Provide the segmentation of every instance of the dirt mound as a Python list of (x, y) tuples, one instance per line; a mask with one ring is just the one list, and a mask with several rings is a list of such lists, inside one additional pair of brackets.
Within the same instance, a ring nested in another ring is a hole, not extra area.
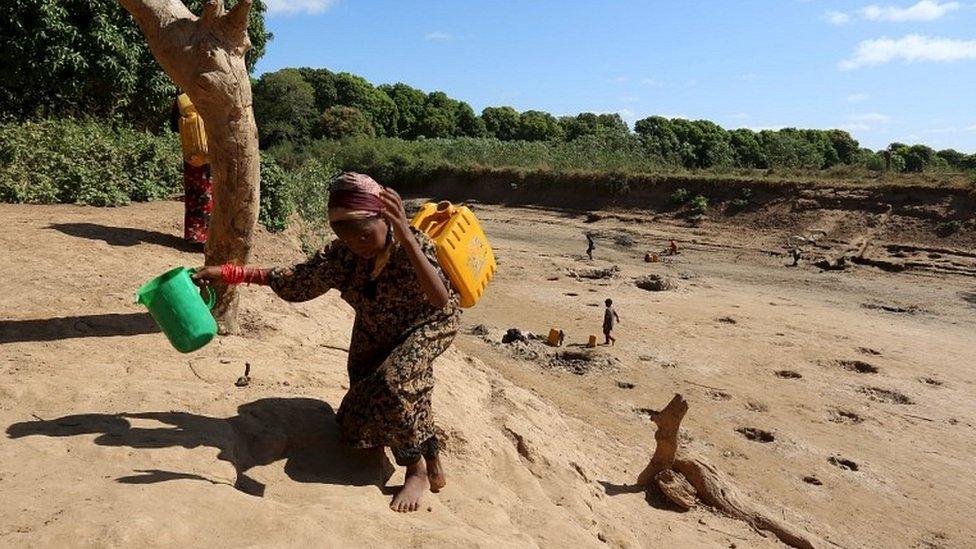
[(655, 274), (649, 274), (635, 279), (635, 286), (644, 290), (656, 292), (671, 290), (675, 288), (675, 283), (667, 276)]

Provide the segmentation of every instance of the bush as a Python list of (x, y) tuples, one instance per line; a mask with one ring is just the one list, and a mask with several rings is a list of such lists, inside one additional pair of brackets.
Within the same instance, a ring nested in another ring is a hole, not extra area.
[(271, 155), (261, 155), (261, 203), (258, 221), (269, 231), (278, 232), (285, 229), (292, 214), (297, 211), (303, 220), (312, 225), (322, 226), (327, 220), (328, 189), (332, 178), (339, 172), (331, 161), (310, 160), (295, 169), (288, 171), (283, 170)]
[(708, 205), (708, 199), (702, 195), (697, 195), (691, 200), (689, 204), (690, 210), (693, 214), (697, 215), (701, 215), (705, 213), (707, 209)]
[(670, 196), (670, 200), (675, 206), (679, 206), (685, 204), (690, 199), (690, 194), (688, 190), (684, 188), (677, 188)]
[(745, 209), (748, 205), (748, 200), (741, 198), (731, 200), (728, 207), (730, 211), (734, 213), (739, 212)]
[(262, 155), (260, 159), (260, 198), (259, 221), (268, 230), (272, 232), (279, 232), (285, 228), (289, 217), (294, 210), (294, 204), (289, 193), (288, 185), (289, 181), (284, 171), (273, 158), (267, 155)]
[(0, 201), (7, 202), (45, 204), (70, 203), (103, 206), (118, 206), (133, 201), (147, 201), (166, 197), (181, 189), (182, 158), (177, 139), (171, 135), (157, 136), (146, 132), (123, 128), (116, 128), (88, 120), (50, 120), (46, 121), (0, 124)]
[(947, 236), (951, 235), (955, 233), (960, 229), (962, 225), (960, 221), (956, 220), (951, 220), (940, 224), (937, 228), (937, 233), (941, 236)]
[(328, 219), (328, 213), (327, 209), (329, 194), (329, 185), (331, 181), (339, 172), (332, 160), (311, 160), (288, 174), (290, 194), (293, 203), (302, 219), (309, 223), (321, 225), (326, 223)]

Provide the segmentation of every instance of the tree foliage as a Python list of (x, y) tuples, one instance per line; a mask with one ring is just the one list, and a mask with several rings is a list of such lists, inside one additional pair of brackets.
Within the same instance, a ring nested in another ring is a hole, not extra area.
[(253, 87), (253, 108), (258, 125), (260, 142), (263, 148), (285, 142), (300, 143), (306, 141), (311, 133), (317, 117), (317, 98), (315, 88), (303, 76), (301, 71), (296, 69), (285, 69), (264, 75)]
[[(91, 116), (123, 120), (138, 127), (160, 129), (167, 119), (171, 102), (176, 89), (151, 55), (145, 39), (130, 15), (114, 0), (6, 0), (0, 14), (0, 116), (15, 119), (44, 117)], [(252, 47), (247, 56), (249, 70), (264, 53), (271, 36), (264, 28), (264, 1), (256, 0), (252, 8), (249, 32)], [(185, 2), (193, 13), (201, 13), (204, 0), (189, 0)], [(228, 8), (237, 0), (227, 0)]]
[(375, 131), (369, 119), (358, 108), (336, 105), (325, 110), (313, 129), (313, 138), (342, 139), (349, 137), (375, 137)]
[[(299, 84), (292, 68), (266, 74), (255, 84), (255, 107), (264, 147), (288, 141), (301, 146), (311, 137), (341, 138), (355, 136), (397, 137), (403, 139), (447, 139), (488, 137), (503, 141), (579, 143), (579, 147), (560, 147), (560, 154), (597, 149), (613, 148), (616, 155), (638, 157), (654, 165), (697, 169), (730, 169), (822, 170), (844, 165), (884, 169), (884, 156), (864, 148), (847, 132), (839, 129), (823, 130), (788, 128), (777, 130), (726, 129), (710, 121), (652, 116), (636, 121), (633, 132), (618, 114), (586, 112), (557, 118), (538, 109), (521, 112), (510, 106), (486, 107), (478, 116), (470, 105), (438, 91), (428, 93), (403, 83), (374, 86), (361, 77), (320, 69), (301, 68), (296, 73), (311, 87), (314, 114), (309, 111), (309, 89)], [(956, 169), (976, 169), (976, 156), (949, 150), (937, 152), (925, 146), (893, 143), (891, 169), (897, 171)], [(288, 91), (281, 89), (281, 80), (288, 81)], [(274, 102), (274, 110), (262, 107)], [(279, 83), (272, 87), (267, 81)], [(280, 75), (289, 72), (287, 79)]]

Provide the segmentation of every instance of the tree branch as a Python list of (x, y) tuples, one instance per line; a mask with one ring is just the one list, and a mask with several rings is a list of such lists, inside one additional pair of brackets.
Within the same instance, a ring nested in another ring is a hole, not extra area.
[(119, 0), (120, 4), (130, 13), (147, 36), (151, 32), (155, 35), (157, 29), (162, 29), (177, 19), (192, 18), (192, 14), (180, 0)]
[(223, 16), (225, 12), (223, 0), (209, 0), (204, 5), (201, 21), (202, 25), (208, 28), (215, 28), (219, 18)]
[(247, 36), (247, 31), (249, 20), (250, 11), (254, 0), (240, 0), (228, 13), (226, 17), (226, 25), (232, 39), (237, 40)]

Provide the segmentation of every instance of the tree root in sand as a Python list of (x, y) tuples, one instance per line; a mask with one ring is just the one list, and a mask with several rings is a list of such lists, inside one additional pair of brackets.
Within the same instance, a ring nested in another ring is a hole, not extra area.
[(683, 450), (678, 456), (678, 433), (681, 421), (688, 410), (688, 404), (680, 394), (676, 394), (667, 406), (652, 419), (658, 427), (655, 434), (656, 446), (655, 451), (649, 463), (637, 478), (637, 485), (649, 490), (655, 486), (671, 501), (685, 510), (693, 508), (697, 499), (729, 516), (747, 522), (754, 528), (771, 532), (786, 545), (802, 549), (812, 549), (826, 544), (783, 519), (775, 518), (772, 512), (759, 504), (746, 500), (722, 473), (700, 458)]

